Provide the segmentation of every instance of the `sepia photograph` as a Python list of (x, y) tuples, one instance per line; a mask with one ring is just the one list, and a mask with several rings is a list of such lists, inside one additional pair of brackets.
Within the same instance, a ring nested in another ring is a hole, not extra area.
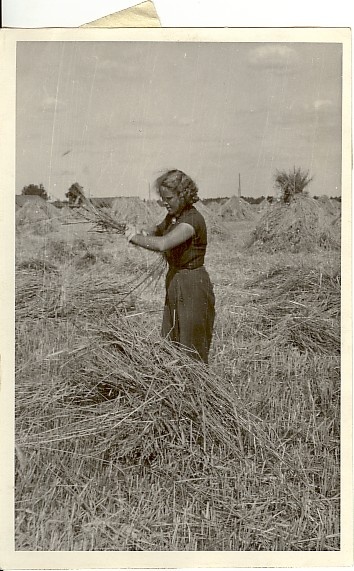
[(350, 186), (344, 182), (350, 170), (344, 148), (344, 53), (349, 37), (340, 31), (332, 37), (285, 35), (222, 35), (150, 32), (95, 39), (91, 31), (82, 30), (74, 41), (69, 34), (19, 35), (14, 58), (15, 91), (14, 170), (12, 203), (14, 215), (14, 551), (22, 552), (249, 552), (340, 553), (343, 548), (341, 479), (343, 475), (343, 426), (347, 426), (350, 446), (351, 424), (343, 424), (342, 396), (351, 394), (351, 377), (343, 375), (342, 271), (344, 258), (343, 223), (350, 210)]

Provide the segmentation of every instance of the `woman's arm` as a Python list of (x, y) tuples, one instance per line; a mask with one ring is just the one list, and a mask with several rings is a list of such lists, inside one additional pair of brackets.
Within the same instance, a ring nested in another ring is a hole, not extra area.
[(149, 227), (141, 226), (139, 227), (138, 225), (136, 228), (136, 232), (137, 234), (141, 234), (144, 236), (153, 236), (157, 234), (158, 230), (158, 229), (157, 225)]
[(178, 225), (170, 232), (164, 236), (160, 236), (136, 234), (127, 238), (131, 243), (149, 250), (164, 252), (173, 248), (183, 243), (193, 236), (195, 231), (193, 227), (187, 223), (182, 223)]

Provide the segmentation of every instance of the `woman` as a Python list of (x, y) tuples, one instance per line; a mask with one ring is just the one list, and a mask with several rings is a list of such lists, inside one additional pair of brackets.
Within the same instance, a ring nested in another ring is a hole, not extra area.
[(193, 205), (198, 199), (198, 189), (192, 179), (180, 170), (170, 170), (158, 178), (155, 184), (158, 193), (168, 213), (162, 223), (149, 230), (127, 230), (126, 235), (129, 242), (149, 250), (164, 252), (169, 267), (166, 279), (166, 295), (161, 334), (191, 350), (191, 356), (207, 363), (213, 328), (215, 312), (215, 302), (212, 285), (204, 265), (204, 259), (207, 243), (207, 231), (204, 218)]

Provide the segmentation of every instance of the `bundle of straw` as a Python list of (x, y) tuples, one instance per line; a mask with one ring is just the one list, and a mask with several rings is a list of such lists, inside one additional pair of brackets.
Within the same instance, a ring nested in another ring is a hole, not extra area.
[(254, 296), (249, 312), (253, 317), (254, 328), (271, 343), (286, 344), (294, 345), (302, 351), (316, 352), (330, 354), (339, 354), (340, 350), (340, 277), (339, 268), (331, 272), (324, 270), (315, 270), (311, 267), (305, 266), (294, 266), (276, 267), (269, 271), (266, 276), (262, 275), (248, 284), (249, 288), (253, 288)]
[(23, 263), (17, 268), (15, 293), (16, 317), (19, 321), (25, 319), (64, 318), (74, 314), (76, 318), (88, 316), (102, 318), (103, 316), (131, 308), (131, 296), (135, 293), (141, 294), (147, 288), (156, 286), (165, 269), (165, 261), (160, 255), (154, 263), (136, 272), (131, 279), (125, 280), (112, 270), (102, 275), (98, 273), (81, 273), (72, 268), (66, 268), (54, 271), (40, 260)]
[(340, 224), (333, 225), (331, 215), (324, 211), (313, 198), (299, 196), (289, 204), (279, 203), (271, 206), (260, 219), (254, 231), (249, 245), (269, 252), (288, 251), (298, 252), (303, 251), (314, 251), (317, 247), (329, 250), (340, 250)]
[[(162, 339), (154, 331), (151, 336), (141, 333), (141, 320), (127, 317), (122, 317), (91, 332), (92, 336), (89, 348), (66, 358), (61, 370), (65, 380), (50, 387), (42, 385), (29, 389), (25, 380), (17, 387), (18, 444), (22, 447), (36, 448), (54, 446), (68, 452), (75, 450), (90, 450), (90, 456), (119, 458), (123, 461), (153, 465), (155, 470), (162, 469), (166, 455), (177, 454), (180, 471), (192, 473), (196, 462), (211, 461), (215, 457), (220, 462), (233, 458), (243, 458), (254, 453), (260, 447), (270, 455), (272, 463), (275, 458), (280, 464), (297, 472), (278, 439), (274, 428), (247, 411), (238, 397), (233, 385), (203, 365), (195, 362), (184, 350)], [(36, 425), (27, 423), (29, 418), (36, 418)]]
[(80, 194), (82, 205), (80, 209), (78, 209), (78, 214), (86, 220), (95, 224), (94, 229), (101, 232), (106, 231), (120, 234), (124, 234), (127, 227), (126, 221), (119, 221), (107, 211), (107, 209), (98, 205), (94, 205), (92, 201), (87, 197), (81, 189)]
[(30, 269), (26, 270), (18, 271), (16, 276), (15, 293), (16, 319), (20, 321), (26, 318), (30, 318), (57, 317), (60, 313), (63, 306), (63, 290), (60, 286), (59, 274), (56, 272), (47, 272)]

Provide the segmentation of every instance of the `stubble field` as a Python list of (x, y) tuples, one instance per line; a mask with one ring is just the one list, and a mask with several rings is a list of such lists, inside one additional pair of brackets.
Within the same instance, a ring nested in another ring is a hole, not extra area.
[[(206, 265), (214, 286), (217, 313), (209, 367), (194, 364), (182, 351), (159, 338), (164, 295), (163, 266), (157, 256), (128, 245), (120, 235), (90, 232), (88, 224), (59, 225), (55, 230), (45, 223), (20, 229), (16, 237), (16, 550), (174, 550), (331, 551), (340, 550), (340, 465), (339, 446), (340, 424), (340, 255), (337, 249), (318, 248), (311, 252), (269, 252), (245, 247), (256, 222), (229, 221), (226, 233), (210, 232)], [(151, 280), (145, 277), (152, 267)]]

